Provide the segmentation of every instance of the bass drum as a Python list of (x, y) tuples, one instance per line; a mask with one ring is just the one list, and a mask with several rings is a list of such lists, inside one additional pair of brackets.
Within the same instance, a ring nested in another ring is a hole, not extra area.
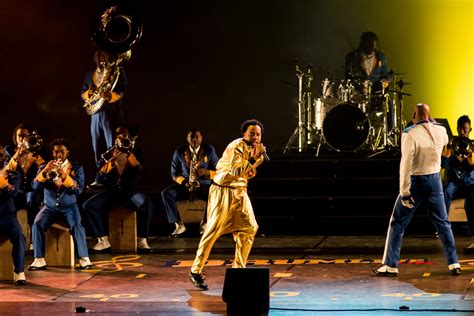
[(355, 151), (366, 143), (370, 132), (370, 122), (367, 116), (356, 104), (348, 103), (343, 103), (330, 110), (325, 116), (323, 124), (323, 134), (327, 144), (336, 151), (345, 152)]

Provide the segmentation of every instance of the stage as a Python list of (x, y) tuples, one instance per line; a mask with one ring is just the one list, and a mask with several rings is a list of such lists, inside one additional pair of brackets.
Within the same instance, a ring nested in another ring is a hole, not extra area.
[[(385, 236), (272, 236), (257, 234), (248, 267), (265, 267), (270, 269), (270, 315), (385, 315), (399, 314), (401, 310), (411, 311), (410, 315), (472, 315), (474, 311), (474, 293), (472, 287), (474, 255), (464, 255), (461, 250), (472, 242), (472, 237), (458, 236), (456, 240), (463, 274), (459, 276), (451, 276), (447, 269), (439, 240), (429, 235), (407, 235), (403, 243), (399, 277), (383, 277), (373, 275), (372, 270), (377, 267), (383, 254)], [(28, 285), (19, 287), (6, 282), (0, 282), (1, 301), (0, 314), (31, 315), (45, 314), (52, 315), (73, 314), (78, 307), (84, 307), (87, 312), (100, 315), (115, 314), (222, 315), (226, 313), (226, 305), (221, 298), (226, 268), (230, 266), (234, 251), (231, 236), (225, 236), (216, 243), (205, 271), (209, 291), (198, 290), (186, 278), (200, 238), (196, 236), (184, 238), (156, 237), (150, 243), (154, 250), (153, 254), (127, 254), (123, 253), (91, 254), (91, 259), (98, 269), (90, 271), (83, 271), (51, 267), (44, 271), (26, 272)], [(31, 253), (26, 260), (27, 265), (32, 262)]]

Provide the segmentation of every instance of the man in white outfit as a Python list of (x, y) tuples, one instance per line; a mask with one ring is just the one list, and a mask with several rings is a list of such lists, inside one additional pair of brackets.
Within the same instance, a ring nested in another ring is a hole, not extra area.
[(448, 218), (444, 200), (443, 190), (439, 172), (441, 163), (441, 154), (444, 146), (448, 144), (448, 137), (445, 128), (430, 118), (430, 109), (428, 105), (420, 103), (415, 106), (413, 120), (413, 125), (404, 130), (401, 140), (400, 189), (390, 221), (382, 262), (383, 266), (373, 271), (376, 275), (393, 276), (398, 275), (398, 267), (404, 230), (409, 223), (416, 209), (424, 202), (429, 206), (428, 212), (431, 220), (439, 233), (447, 261), (449, 271), (454, 275), (462, 274), (456, 251), (454, 238)]

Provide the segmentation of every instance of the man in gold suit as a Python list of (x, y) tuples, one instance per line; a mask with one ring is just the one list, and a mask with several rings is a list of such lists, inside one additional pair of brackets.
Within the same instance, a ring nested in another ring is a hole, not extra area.
[(247, 181), (256, 175), (256, 168), (262, 163), (266, 156), (265, 147), (261, 142), (264, 125), (257, 120), (253, 119), (243, 122), (241, 127), (242, 137), (231, 142), (227, 147), (217, 165), (213, 183), (210, 188), (207, 210), (208, 223), (202, 237), (189, 276), (192, 283), (200, 289), (207, 290), (209, 286), (203, 281), (202, 271), (215, 241), (223, 234), (232, 233), (236, 245), (235, 258), (233, 264), (233, 268), (245, 268), (247, 261), (258, 227), (247, 191)]

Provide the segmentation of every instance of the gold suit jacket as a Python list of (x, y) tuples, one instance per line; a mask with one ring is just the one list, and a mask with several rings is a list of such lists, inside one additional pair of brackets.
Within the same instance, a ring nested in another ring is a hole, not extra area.
[(247, 188), (248, 179), (253, 178), (256, 174), (256, 167), (262, 163), (263, 157), (258, 158), (253, 165), (248, 161), (251, 157), (251, 150), (252, 146), (247, 145), (245, 141), (241, 138), (239, 138), (229, 143), (216, 167), (216, 173), (213, 179), (214, 183), (221, 186), (237, 188)]

